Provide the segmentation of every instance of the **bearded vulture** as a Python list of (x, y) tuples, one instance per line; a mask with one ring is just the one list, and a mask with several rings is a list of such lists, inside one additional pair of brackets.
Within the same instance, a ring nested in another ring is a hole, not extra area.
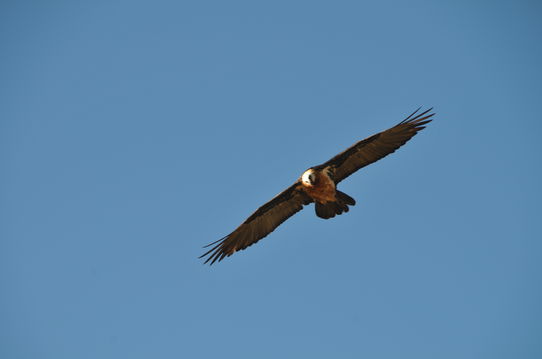
[(323, 164), (309, 168), (299, 177), (295, 183), (258, 209), (230, 234), (204, 247), (212, 247), (199, 258), (207, 257), (204, 263), (212, 264), (250, 246), (268, 235), (286, 220), (301, 210), (304, 206), (314, 202), (316, 215), (321, 218), (328, 219), (349, 211), (349, 206), (354, 206), (356, 202), (353, 198), (337, 189), (337, 184), (358, 170), (381, 159), (397, 150), (414, 136), (430, 122), (434, 113), (429, 113), (432, 109), (419, 113), (420, 107), (404, 120), (391, 128), (360, 141)]

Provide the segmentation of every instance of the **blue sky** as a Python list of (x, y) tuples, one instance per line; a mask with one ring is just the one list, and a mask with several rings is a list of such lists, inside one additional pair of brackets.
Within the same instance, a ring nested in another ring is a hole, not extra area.
[[(0, 6), (0, 291), (0, 357), (9, 358), (387, 358), (540, 358), (542, 354), (542, 318), (541, 129), (542, 78), (541, 5), (534, 1), (473, 1), (335, 1), (113, 1), (10, 1)], [(348, 178), (338, 187), (359, 202), (349, 213), (327, 221), (317, 218), (311, 205), (254, 246), (212, 267), (201, 265), (202, 246), (230, 232), (254, 210), (295, 181), (306, 168), (323, 162), (358, 140), (394, 125), (420, 105), (436, 107), (436, 120), (398, 152)]]

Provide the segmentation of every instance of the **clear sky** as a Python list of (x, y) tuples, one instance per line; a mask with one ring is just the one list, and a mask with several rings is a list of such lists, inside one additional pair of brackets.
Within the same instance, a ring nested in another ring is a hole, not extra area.
[[(0, 357), (21, 359), (128, 358), (542, 358), (542, 168), (542, 116), (542, 6), (536, 1), (114, 1), (3, 1), (0, 12)], [(209, 268), (198, 259), (204, 245), (232, 231), (257, 208), (295, 181), (306, 168), (323, 162), (360, 139), (394, 125), (419, 106), (434, 107), (437, 114), (432, 124), (396, 153), (348, 178), (339, 187), (359, 202), (349, 213), (326, 221), (316, 217), (312, 204), (257, 244)]]

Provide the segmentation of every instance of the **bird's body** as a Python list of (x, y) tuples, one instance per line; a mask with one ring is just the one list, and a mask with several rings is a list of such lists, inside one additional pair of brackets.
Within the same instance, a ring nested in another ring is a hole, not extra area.
[(323, 164), (309, 168), (300, 176), (296, 182), (257, 210), (235, 230), (225, 237), (207, 246), (214, 246), (200, 257), (209, 256), (205, 262), (213, 263), (244, 249), (265, 237), (287, 219), (302, 209), (306, 205), (314, 202), (316, 215), (324, 220), (349, 211), (349, 206), (355, 205), (355, 200), (351, 197), (337, 189), (337, 184), (354, 172), (392, 153), (423, 129), (425, 124), (429, 123), (433, 114), (427, 114), (431, 109), (417, 115), (418, 109), (404, 120), (392, 128), (369, 137), (355, 144)]
[(315, 204), (315, 211), (317, 216), (324, 219), (328, 219), (348, 211), (348, 205), (355, 205), (355, 200), (344, 193), (337, 190), (333, 175), (334, 171), (332, 166), (320, 166), (310, 168), (304, 172), (298, 181), (300, 183), (299, 190), (304, 192)]
[[(336, 201), (336, 187), (334, 182), (330, 176), (330, 168), (327, 167), (321, 170), (318, 170), (311, 168), (304, 172), (299, 181), (301, 183), (303, 191), (308, 195), (316, 202), (324, 204), (328, 202), (332, 202)], [(315, 179), (311, 182), (311, 175)]]

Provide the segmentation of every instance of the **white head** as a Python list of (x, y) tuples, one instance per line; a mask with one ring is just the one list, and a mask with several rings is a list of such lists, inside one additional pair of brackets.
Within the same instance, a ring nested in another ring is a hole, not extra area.
[(301, 179), (304, 184), (312, 186), (315, 183), (316, 179), (316, 174), (314, 170), (313, 169), (309, 169), (302, 174)]

